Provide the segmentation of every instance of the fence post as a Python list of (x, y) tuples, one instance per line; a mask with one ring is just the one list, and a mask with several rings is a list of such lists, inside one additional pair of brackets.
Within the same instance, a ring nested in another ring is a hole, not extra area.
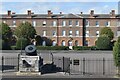
[(2, 55), (2, 74), (4, 70), (4, 57)]
[(17, 70), (19, 71), (19, 64), (20, 54), (18, 54), (18, 66)]
[(105, 58), (103, 58), (103, 75), (105, 75)]
[(63, 58), (63, 73), (64, 71), (64, 56)]
[(83, 58), (83, 75), (85, 75), (85, 58)]

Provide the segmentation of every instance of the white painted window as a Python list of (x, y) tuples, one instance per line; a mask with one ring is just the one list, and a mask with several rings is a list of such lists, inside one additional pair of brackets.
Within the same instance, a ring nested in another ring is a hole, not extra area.
[(66, 42), (65, 44), (65, 41), (62, 41), (61, 46), (65, 46)]
[(86, 20), (86, 27), (89, 27), (89, 22), (90, 21)]
[(70, 29), (69, 34), (69, 36), (72, 36), (72, 31)]
[(68, 46), (72, 46), (72, 41), (70, 41), (72, 40), (68, 41)]
[(69, 26), (72, 26), (72, 20), (69, 20)]
[(43, 41), (42, 44), (44, 46), (46, 46), (46, 41)]
[(62, 21), (62, 26), (66, 26), (66, 21)]
[(6, 23), (6, 21), (3, 21), (3, 23)]
[(56, 31), (53, 31), (52, 34), (54, 36), (56, 36)]
[(57, 26), (57, 22), (55, 21), (53, 21), (52, 24), (52, 26)]
[(99, 37), (99, 31), (96, 31), (96, 36)]
[(76, 26), (79, 26), (79, 21), (76, 21)]
[(78, 30), (75, 32), (75, 36), (79, 36), (79, 31)]
[(47, 23), (45, 22), (47, 21), (43, 21), (43, 27), (45, 27)]
[(53, 41), (52, 44), (52, 46), (56, 46), (56, 41)]
[(66, 36), (66, 31), (63, 30), (62, 32), (62, 36)]
[(86, 37), (89, 37), (89, 31), (86, 31)]
[(79, 46), (78, 40), (75, 41), (75, 46)]
[(105, 25), (108, 27), (110, 26), (110, 21), (107, 21)]
[(96, 21), (96, 27), (99, 27), (99, 23), (100, 22)]
[(36, 25), (36, 21), (33, 21), (32, 24), (34, 28)]
[(43, 36), (46, 36), (46, 31), (44, 29), (43, 34)]
[(16, 25), (16, 21), (14, 19), (13, 23), (13, 27), (17, 26)]

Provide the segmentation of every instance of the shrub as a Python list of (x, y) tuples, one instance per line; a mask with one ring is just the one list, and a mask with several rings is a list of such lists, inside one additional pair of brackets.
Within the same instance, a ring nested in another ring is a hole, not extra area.
[(10, 50), (11, 48), (8, 42), (4, 40), (0, 41), (2, 42), (2, 46), (1, 44), (2, 50)]
[(16, 49), (25, 49), (25, 48), (29, 43), (29, 41), (25, 38), (19, 38), (16, 43)]
[(96, 42), (96, 45), (97, 49), (104, 50), (110, 50), (111, 48), (111, 42), (110, 38), (106, 37), (108, 36), (102, 35), (104, 36), (100, 36)]

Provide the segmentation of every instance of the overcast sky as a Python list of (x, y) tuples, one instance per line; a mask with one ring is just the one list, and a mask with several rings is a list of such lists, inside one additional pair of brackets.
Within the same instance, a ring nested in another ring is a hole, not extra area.
[(68, 13), (66, 14), (71, 13), (79, 14), (81, 12), (85, 13), (89, 13), (91, 9), (92, 10), (95, 10), (95, 13), (104, 13), (102, 14), (106, 13), (104, 14), (111, 13), (109, 12), (113, 9), (117, 11), (115, 12), (118, 13), (118, 2), (2, 2), (2, 12), (0, 12), (1, 13), (5, 13), (3, 14), (7, 13), (7, 10), (11, 10), (12, 12), (21, 13), (25, 13), (23, 14), (27, 13), (27, 10), (32, 10), (32, 12), (36, 13), (34, 14), (47, 13), (47, 10), (51, 10), (53, 13), (58, 14), (59, 12)]

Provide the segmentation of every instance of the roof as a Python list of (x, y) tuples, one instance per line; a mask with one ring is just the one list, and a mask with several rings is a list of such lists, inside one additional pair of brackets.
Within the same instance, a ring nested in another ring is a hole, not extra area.
[[(53, 14), (52, 13), (51, 18), (91, 18), (90, 14), (75, 14), (69, 13), (71, 14)], [(94, 13), (93, 18), (111, 18), (111, 15), (109, 14), (95, 14)], [(17, 18), (26, 18), (30, 17), (30, 16), (29, 16), (26, 14), (12, 14), (11, 17), (16, 19)], [(36, 18), (34, 19), (39, 18), (48, 18), (48, 15), (46, 14), (31, 14), (31, 17), (32, 18)], [(1, 16), (0, 14), (0, 18), (8, 18), (7, 14), (2, 14)], [(116, 18), (120, 18), (120, 14), (116, 14), (115, 17)]]

